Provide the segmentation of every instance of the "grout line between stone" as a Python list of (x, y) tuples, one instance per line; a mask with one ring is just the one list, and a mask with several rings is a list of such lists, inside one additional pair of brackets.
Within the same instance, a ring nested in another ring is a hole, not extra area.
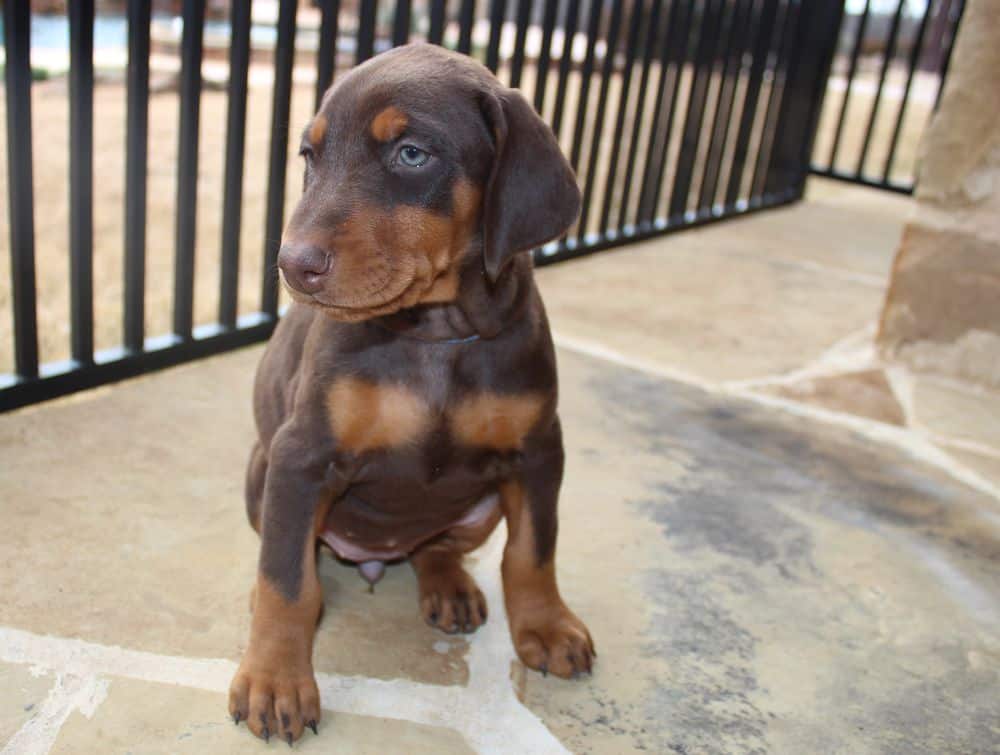
[(859, 330), (851, 333), (834, 343), (816, 358), (803, 367), (779, 374), (741, 380), (722, 381), (721, 386), (728, 391), (735, 391), (766, 387), (790, 385), (800, 381), (833, 376), (875, 367), (876, 363), (875, 352), (870, 342), (876, 325), (872, 323)]
[(910, 455), (943, 471), (972, 488), (1000, 502), (1000, 488), (960, 462), (927, 439), (907, 428), (899, 428), (859, 416), (840, 413), (775, 396), (758, 393), (739, 386), (714, 383), (644, 359), (631, 357), (604, 346), (577, 338), (554, 333), (554, 341), (558, 347), (603, 360), (655, 376), (692, 385), (712, 394), (739, 398), (805, 418), (850, 429), (871, 440), (904, 450)]
[(58, 674), (46, 698), (35, 715), (25, 722), (0, 751), (0, 755), (46, 755), (54, 744), (63, 725), (72, 712), (78, 710), (89, 719), (106, 697), (109, 683), (92, 675), (80, 676), (69, 674)]

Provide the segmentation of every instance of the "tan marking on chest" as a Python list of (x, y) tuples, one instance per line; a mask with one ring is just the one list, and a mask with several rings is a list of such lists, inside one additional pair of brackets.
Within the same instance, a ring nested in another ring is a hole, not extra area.
[(372, 121), (370, 129), (373, 136), (378, 142), (387, 142), (401, 135), (408, 124), (408, 117), (395, 106), (389, 106), (378, 113)]
[(525, 437), (538, 422), (544, 403), (543, 397), (537, 394), (503, 395), (492, 393), (483, 393), (462, 400), (450, 414), (450, 425), (452, 433), (459, 442), (467, 446), (493, 448), (503, 450), (514, 450), (521, 446)]
[(418, 440), (429, 427), (429, 407), (414, 393), (401, 385), (379, 384), (355, 378), (342, 378), (335, 382), (327, 396), (328, 415), (338, 446), (354, 453), (377, 449), (402, 446)]

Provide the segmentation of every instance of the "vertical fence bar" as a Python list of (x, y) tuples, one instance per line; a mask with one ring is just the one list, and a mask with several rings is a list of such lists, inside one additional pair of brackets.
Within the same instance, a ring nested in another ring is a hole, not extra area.
[(283, 225), (290, 107), (295, 40), (297, 2), (281, 2), (279, 7), (277, 43), (275, 58), (275, 76), (272, 109), (268, 188), (266, 211), (265, 244), (262, 277), (261, 311), (272, 317), (277, 317), (278, 294), (276, 262)]
[(16, 372), (21, 379), (32, 379), (38, 377), (38, 354), (34, 236), (30, 46), (30, 8), (28, 3), (8, 0), (3, 6), (5, 50), (6, 60), (4, 69), (6, 100), (11, 268), (15, 363)]
[(689, 2), (683, 24), (678, 28), (679, 38), (676, 44), (677, 51), (673, 57), (673, 79), (670, 85), (671, 90), (670, 95), (667, 116), (663, 123), (663, 136), (662, 149), (656, 162), (655, 175), (650, 190), (649, 221), (653, 221), (659, 206), (664, 179), (675, 116), (681, 76), (688, 59), (696, 3)]
[(784, 104), (785, 82), (788, 74), (789, 58), (801, 48), (793, 50), (799, 17), (799, 0), (787, 0), (780, 36), (777, 45), (777, 54), (773, 71), (770, 90), (759, 141), (754, 168), (750, 184), (750, 206), (757, 206), (764, 198), (764, 179), (768, 169), (771, 147), (774, 143), (779, 107)]
[(318, 110), (326, 89), (332, 85), (336, 71), (337, 43), (339, 31), (339, 16), (340, 4), (339, 0), (321, 0), (321, 14), (319, 47), (317, 55), (317, 77), (314, 103), (314, 109)]
[(397, 46), (405, 45), (409, 40), (411, 12), (411, 0), (396, 0), (396, 9), (393, 26), (392, 45)]
[(471, 54), (471, 41), (473, 28), (475, 21), (475, 0), (462, 0), (460, 8), (459, 29), (459, 37), (457, 49), (461, 54)]
[(702, 129), (702, 125), (709, 84), (714, 67), (714, 49), (717, 43), (725, 0), (706, 4), (695, 55), (695, 67), (681, 139), (680, 152), (669, 203), (668, 222), (682, 219), (685, 213)]
[(123, 338), (125, 350), (134, 353), (142, 352), (144, 345), (144, 291), (145, 281), (148, 120), (150, 27), (150, 3), (146, 0), (128, 0), (128, 42), (125, 195), (124, 243), (125, 249), (124, 269)]
[(70, 287), (71, 353), (73, 360), (81, 364), (89, 364), (93, 362), (93, 158), (93, 40), (95, 7), (94, 0), (76, 0), (68, 4), (71, 61), (69, 75), (70, 107), (69, 130), (70, 168), (69, 194), (70, 214), (69, 242), (70, 254)]
[(174, 286), (173, 333), (183, 340), (191, 340), (193, 318), (193, 288), (197, 193), (199, 118), (201, 86), (201, 70), (205, 0), (183, 0), (182, 64), (180, 87), (180, 124), (179, 128), (176, 235)]
[(934, 111), (938, 108), (950, 64), (952, 52), (957, 34), (964, 7), (964, 0), (956, 0), (956, 6), (949, 5), (946, 12), (950, 14), (954, 12), (954, 21), (950, 27), (950, 33), (943, 56), (940, 72), (939, 85), (935, 98)]
[(251, 0), (235, 0), (231, 5), (231, 23), (225, 164), (222, 227), (219, 311), (218, 320), (224, 328), (236, 327), (237, 309), (240, 241), (247, 100), (248, 69), (250, 50)]
[(359, 0), (359, 15), (356, 36), (356, 52), (355, 63), (359, 64), (372, 57), (374, 53), (375, 23), (376, 22), (377, 0)]
[(837, 34), (845, 6), (841, 3), (814, 3), (807, 0), (801, 3), (798, 30), (788, 62), (780, 109), (763, 190), (769, 201), (785, 201), (801, 197), (804, 191), (812, 151), (829, 75), (837, 45)]
[(723, 79), (718, 92), (712, 130), (699, 194), (698, 207), (706, 214), (712, 214), (721, 170), (723, 153), (729, 133), (741, 61), (748, 39), (752, 6), (752, 0), (736, 0), (732, 22), (729, 29), (726, 60), (722, 75)]
[(516, 32), (514, 50), (511, 65), (510, 86), (517, 89), (520, 85), (525, 57), (525, 44), (528, 24), (531, 18), (532, 0), (519, 0), (516, 12)]
[(631, 85), (632, 74), (644, 11), (643, 2), (635, 2), (633, 5), (626, 42), (625, 59), (618, 101), (614, 131), (612, 137), (610, 161), (606, 178), (599, 227), (602, 233), (607, 233), (613, 199), (622, 140)]
[(922, 50), (929, 19), (931, 15), (931, 9), (929, 5), (921, 19), (916, 37), (912, 44), (908, 64), (908, 70), (901, 101), (883, 170), (883, 182), (889, 182), (890, 175), (907, 107), (910, 91)]
[(844, 95), (841, 105), (835, 130), (828, 163), (830, 170), (835, 168), (837, 154), (841, 143), (842, 134), (851, 95), (853, 82), (856, 75), (859, 60), (870, 12), (870, 0), (865, 0), (864, 8), (860, 19), (856, 38), (852, 49)]
[(554, 132), (558, 137), (561, 131), (567, 86), (572, 63), (573, 47), (579, 16), (580, 0), (568, 0), (565, 19), (563, 26), (563, 46), (559, 62), (557, 87), (554, 105), (552, 127)]
[(614, 62), (617, 49), (623, 11), (623, 2), (613, 2), (607, 35), (605, 57), (602, 65), (601, 82), (598, 98), (597, 113), (595, 117), (587, 169), (586, 182), (583, 193), (579, 223), (579, 235), (585, 238), (592, 196), (597, 183), (596, 170), (599, 156), (610, 82), (614, 71)]
[(906, 5), (906, 0), (898, 0), (897, 10), (894, 16), (884, 54), (874, 100), (867, 126), (860, 156), (856, 168), (856, 173), (858, 177), (862, 176), (870, 147), (879, 109), (884, 84), (895, 53), (902, 16)]
[(758, 24), (750, 72), (748, 78), (740, 122), (734, 146), (733, 159), (725, 199), (725, 208), (732, 208), (737, 204), (739, 197), (751, 135), (758, 106), (758, 101), (774, 30), (778, 7), (778, 0), (764, 0)]
[[(643, 230), (647, 230), (654, 220), (659, 192), (653, 188), (659, 181), (653, 177), (662, 174), (662, 167), (658, 170), (656, 166), (656, 156), (660, 155), (661, 166), (666, 157), (682, 62), (685, 54), (680, 45), (686, 43), (688, 26), (693, 5), (692, 0), (672, 0), (666, 28), (668, 35), (666, 43), (662, 46), (660, 60), (660, 78), (653, 110), (653, 119), (651, 124), (636, 219), (636, 224)], [(658, 196), (653, 201), (654, 190)]]
[(430, 13), (430, 20), (427, 41), (433, 44), (442, 45), (444, 33), (446, 10), (446, 0), (431, 0)]
[(506, 9), (506, 0), (491, 0), (490, 9), (490, 34), (486, 54), (486, 59), (485, 64), (492, 72), (496, 73), (499, 65), (499, 50)]
[(545, 94), (547, 88), (549, 67), (551, 62), (551, 50), (552, 40), (559, 3), (558, 0), (545, 0), (542, 31), (541, 47), (537, 64), (534, 94), (534, 108), (540, 115), (543, 111)]
[(575, 172), (578, 168), (587, 111), (589, 103), (589, 93), (593, 69), (601, 12), (601, 4), (597, 2), (591, 2), (587, 30), (587, 40), (585, 57), (581, 69), (581, 79), (576, 114), (576, 120), (571, 149), (570, 162)]
[[(626, 160), (626, 168), (617, 225), (621, 229), (625, 229), (634, 170), (643, 122), (645, 103), (654, 48), (658, 37), (662, 0), (652, 0), (645, 41), (643, 48), (643, 61), (631, 138)], [(653, 133), (651, 129), (648, 143), (652, 143)], [(661, 76), (665, 73), (661, 70)]]

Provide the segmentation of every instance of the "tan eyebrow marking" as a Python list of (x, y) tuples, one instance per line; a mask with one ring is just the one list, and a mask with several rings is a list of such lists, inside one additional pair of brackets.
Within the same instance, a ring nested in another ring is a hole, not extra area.
[(313, 147), (317, 148), (321, 145), (328, 126), (328, 121), (324, 115), (318, 114), (313, 121), (308, 132), (308, 138)]
[(397, 137), (402, 134), (408, 123), (408, 118), (404, 113), (394, 106), (389, 106), (377, 114), (371, 124), (371, 132), (374, 138), (381, 142), (386, 142)]

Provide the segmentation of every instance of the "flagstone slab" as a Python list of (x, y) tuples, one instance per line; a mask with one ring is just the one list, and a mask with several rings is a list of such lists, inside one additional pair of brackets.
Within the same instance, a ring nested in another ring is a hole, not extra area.
[(997, 503), (903, 453), (843, 430), (621, 368), (612, 368), (563, 352), (565, 432), (569, 447), (559, 543), (561, 584), (565, 596), (590, 626), (600, 655), (593, 678), (567, 682), (516, 669), (513, 682), (523, 700), (573, 752), (761, 753), (765, 752), (936, 753), (988, 752), (1000, 741), (1000, 528)]
[[(72, 713), (63, 726), (51, 751), (52, 755), (90, 755), (94, 753), (142, 753), (148, 755), (198, 754), (235, 755), (252, 752), (266, 752), (276, 747), (286, 748), (285, 744), (273, 738), (269, 745), (253, 736), (244, 725), (236, 726), (219, 712), (226, 708), (223, 694), (136, 680), (115, 678), (111, 680), (107, 697), (90, 718), (78, 712)], [(473, 753), (462, 736), (449, 729), (393, 719), (324, 711), (318, 737), (308, 730), (294, 747), (295, 752), (364, 755), (383, 755), (388, 751), (430, 755), (438, 753)]]
[(0, 663), (0, 744), (7, 742), (21, 727), (38, 714), (54, 682), (53, 675), (40, 671), (33, 671), (28, 665)]

